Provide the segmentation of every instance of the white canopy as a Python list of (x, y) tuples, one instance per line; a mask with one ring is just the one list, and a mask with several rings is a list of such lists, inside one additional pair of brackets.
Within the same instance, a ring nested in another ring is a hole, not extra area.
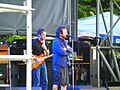
[[(78, 37), (83, 36), (88, 36), (95, 37), (96, 35), (96, 16), (97, 15), (93, 16), (81, 19), (78, 20)], [(115, 43), (119, 43), (120, 45), (120, 22), (119, 20), (113, 29), (113, 42)], [(102, 15), (100, 13), (99, 17), (100, 15), (99, 20), (99, 31), (100, 37), (104, 37), (106, 34), (105, 27), (103, 21)], [(110, 12), (106, 12), (104, 13), (103, 13), (105, 20), (108, 32), (110, 29)], [(116, 22), (119, 17), (115, 15), (113, 15), (113, 24)]]

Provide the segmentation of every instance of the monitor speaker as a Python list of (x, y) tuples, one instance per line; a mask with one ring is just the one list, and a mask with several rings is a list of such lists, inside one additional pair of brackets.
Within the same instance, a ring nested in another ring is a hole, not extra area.
[(24, 47), (25, 49), (26, 45), (26, 40), (24, 39), (20, 39), (18, 40), (14, 40), (12, 43), (12, 47)]

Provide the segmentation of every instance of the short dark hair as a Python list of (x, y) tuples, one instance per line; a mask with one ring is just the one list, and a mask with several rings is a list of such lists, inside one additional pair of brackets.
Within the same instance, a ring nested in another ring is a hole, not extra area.
[(65, 25), (61, 25), (57, 28), (56, 33), (56, 37), (59, 37), (60, 35), (61, 32), (62, 34), (62, 29), (66, 28), (66, 26)]
[(37, 35), (41, 35), (45, 30), (43, 28), (39, 28), (37, 32)]

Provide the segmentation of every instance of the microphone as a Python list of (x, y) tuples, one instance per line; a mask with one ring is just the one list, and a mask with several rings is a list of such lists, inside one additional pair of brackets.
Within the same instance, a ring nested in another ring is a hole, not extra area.
[(76, 38), (76, 36), (73, 36), (67, 35), (67, 37), (74, 38)]

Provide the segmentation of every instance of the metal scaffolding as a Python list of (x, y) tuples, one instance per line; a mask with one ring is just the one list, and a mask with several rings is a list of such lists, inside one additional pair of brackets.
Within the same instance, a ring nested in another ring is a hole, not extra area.
[[(113, 37), (112, 32), (114, 27), (119, 20), (120, 18), (118, 18), (118, 19), (113, 25), (113, 16), (112, 18), (113, 12), (113, 2), (118, 8), (119, 10), (120, 8), (118, 4), (117, 4), (115, 0), (110, 0), (110, 10), (111, 16), (110, 21), (111, 19), (110, 29), (109, 31), (107, 30), (106, 25), (104, 20), (104, 16), (102, 14), (104, 23), (104, 24), (106, 31), (106, 35), (102, 40), (100, 43), (99, 32), (99, 14), (101, 10), (101, 13), (103, 13), (101, 1), (100, 3), (100, 0), (96, 0), (96, 38), (97, 36), (96, 41), (97, 41), (96, 52), (97, 52), (96, 55), (98, 69), (97, 67), (97, 73), (98, 77), (97, 82), (98, 87), (100, 87), (100, 58), (101, 56), (102, 60), (105, 64), (111, 74), (112, 77), (114, 81), (120, 81), (120, 72), (118, 64), (116, 59), (115, 52), (113, 52), (117, 49), (120, 49), (119, 47), (114, 47), (112, 43), (113, 43)], [(0, 60), (8, 60), (9, 62), (12, 61), (17, 61), (26, 60), (27, 67), (26, 78), (27, 76), (26, 84), (26, 88), (27, 90), (31, 90), (31, 85), (32, 87), (31, 82), (32, 81), (31, 74), (31, 58), (32, 54), (31, 56), (32, 47), (31, 42), (32, 44), (32, 10), (35, 10), (31, 8), (32, 6), (32, 1), (30, 0), (26, 0), (26, 5), (22, 6), (8, 4), (4, 4), (0, 3), (0, 11), (3, 12), (18, 12), (25, 13), (25, 14), (27, 18), (26, 20), (27, 24), (26, 28), (27, 32), (27, 54), (25, 55), (0, 55)], [(111, 65), (108, 62), (108, 61), (105, 56), (103, 52), (102, 53), (103, 48), (105, 50), (107, 50), (105, 49), (110, 50), (112, 57), (112, 58), (111, 62), (114, 63), (117, 72), (117, 76), (114, 72)], [(103, 42), (105, 41), (108, 40), (109, 46), (102, 46)], [(70, 18), (70, 23), (71, 25), (75, 24), (71, 19), (71, 16)], [(74, 25), (74, 27), (70, 26), (73, 27), (70, 29), (75, 28), (73, 31), (76, 30), (76, 25)], [(10, 84), (10, 90), (11, 90), (11, 82)], [(73, 33), (76, 34), (76, 32)], [(71, 2), (70, 4), (72, 4)], [(110, 38), (109, 36), (110, 34)], [(71, 8), (71, 5), (70, 6)], [(71, 11), (70, 12), (71, 14)], [(74, 83), (73, 84), (74, 86)]]
[[(26, 79), (27, 77), (26, 84), (26, 90), (31, 90), (31, 80), (32, 82), (31, 75), (31, 58), (32, 54), (31, 56), (32, 47), (31, 42), (32, 44), (32, 10), (34, 10), (30, 7), (32, 7), (32, 1), (30, 0), (26, 0), (25, 3), (27, 3), (23, 6), (20, 6), (16, 5), (6, 4), (0, 3), (0, 8), (1, 12), (14, 12), (12, 13), (17, 12), (25, 13), (25, 14), (27, 18), (26, 20), (27, 24), (26, 23), (27, 27), (26, 25), (27, 35), (27, 48), (26, 53), (27, 51), (26, 55), (0, 55), (0, 60), (8, 60), (9, 62), (12, 61), (17, 61), (26, 60), (27, 68), (26, 66), (27, 70)], [(11, 80), (10, 82), (10, 90), (11, 90)]]
[[(97, 43), (96, 50), (97, 64), (98, 68), (97, 69), (97, 73), (98, 77), (97, 82), (98, 87), (100, 87), (100, 56), (102, 60), (105, 64), (107, 68), (111, 75), (112, 80), (115, 81), (120, 81), (120, 71), (117, 60), (115, 54), (115, 50), (120, 50), (120, 47), (117, 47), (113, 45), (113, 29), (117, 22), (119, 21), (120, 17), (118, 19), (114, 24), (113, 21), (113, 2), (118, 8), (119, 10), (120, 8), (116, 1), (114, 0), (110, 0), (110, 30), (107, 29), (106, 24), (104, 18), (103, 12), (102, 5), (100, 1), (101, 0), (96, 0), (96, 35), (97, 41), (96, 39)], [(99, 33), (99, 15), (100, 11), (102, 14), (102, 19), (103, 17), (104, 26), (106, 31), (106, 35), (100, 42)], [(111, 58), (111, 60), (107, 60), (107, 59), (104, 54), (102, 50), (109, 50)], [(108, 42), (107, 46), (103, 45), (103, 44), (107, 39), (108, 41)], [(115, 68), (117, 73), (115, 75), (115, 72), (113, 70), (113, 64)]]

